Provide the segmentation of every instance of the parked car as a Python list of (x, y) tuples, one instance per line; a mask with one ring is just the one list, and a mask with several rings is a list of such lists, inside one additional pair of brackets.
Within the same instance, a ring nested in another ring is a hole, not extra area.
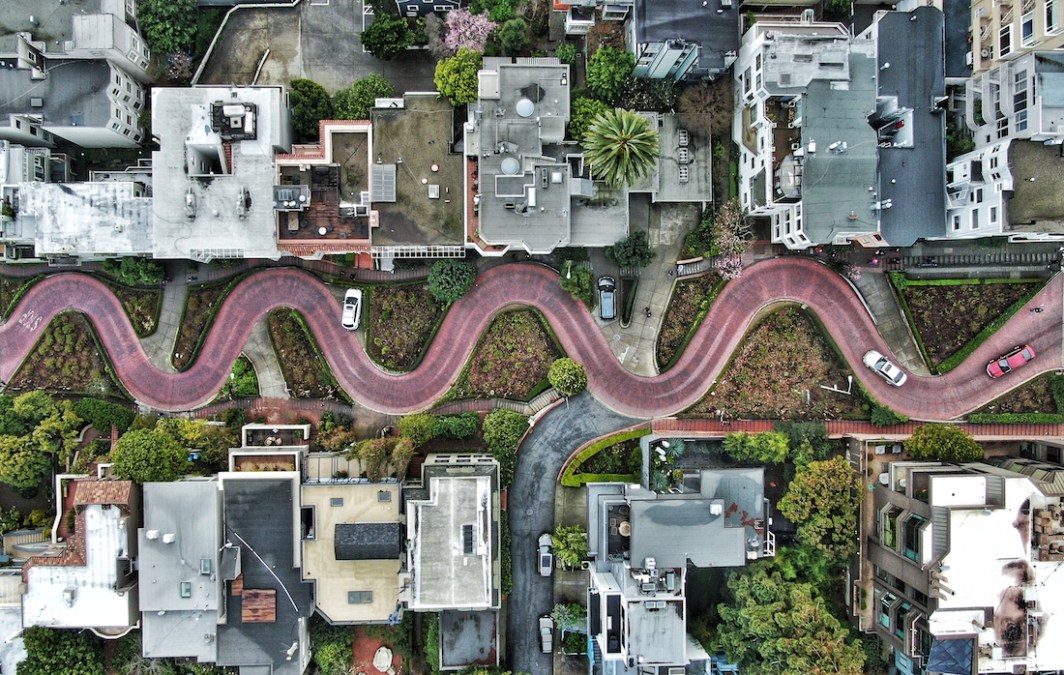
[(863, 356), (863, 364), (881, 376), (890, 384), (897, 387), (902, 386), (907, 380), (907, 375), (901, 369), (891, 362), (882, 354), (874, 350), (870, 350)]
[(554, 558), (553, 553), (553, 544), (551, 534), (545, 533), (539, 537), (538, 544), (538, 568), (541, 576), (548, 577), (552, 574)]
[(994, 378), (999, 378), (1015, 369), (1025, 365), (1036, 356), (1035, 352), (1030, 345), (1025, 345), (1021, 346), (1017, 346), (1009, 352), (990, 362), (987, 366), (986, 371), (989, 377)]
[(542, 653), (549, 654), (553, 652), (553, 632), (554, 622), (550, 616), (545, 615), (539, 618), (539, 624), (541, 644)]
[(363, 293), (361, 289), (351, 288), (346, 291), (344, 299), (342, 317), (342, 326), (348, 330), (355, 330), (359, 327), (362, 308)]
[(603, 276), (598, 279), (599, 305), (600, 318), (604, 320), (612, 320), (616, 318), (616, 283), (613, 277)]

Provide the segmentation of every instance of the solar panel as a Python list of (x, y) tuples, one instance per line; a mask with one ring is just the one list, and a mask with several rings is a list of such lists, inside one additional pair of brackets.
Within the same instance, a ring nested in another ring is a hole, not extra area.
[(471, 555), (474, 551), (473, 524), (465, 524), (462, 527), (463, 548), (464, 554)]

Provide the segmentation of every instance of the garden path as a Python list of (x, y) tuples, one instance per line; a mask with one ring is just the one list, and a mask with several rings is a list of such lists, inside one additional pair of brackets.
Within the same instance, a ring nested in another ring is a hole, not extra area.
[[(354, 337), (340, 326), (331, 292), (308, 273), (292, 269), (269, 270), (248, 277), (235, 288), (222, 307), (194, 366), (181, 374), (164, 374), (149, 361), (117, 299), (102, 282), (79, 275), (58, 274), (40, 282), (24, 297), (9, 320), (0, 327), (0, 380), (11, 378), (53, 316), (65, 310), (83, 311), (90, 317), (125, 386), (140, 403), (163, 410), (187, 410), (207, 403), (221, 386), (257, 322), (276, 306), (290, 306), (302, 313), (342, 387), (367, 408), (399, 414), (426, 408), (447, 392), (496, 312), (517, 302), (540, 310), (554, 329), (565, 352), (586, 366), (590, 391), (607, 407), (623, 414), (645, 418), (671, 415), (695, 403), (710, 387), (760, 311), (774, 303), (802, 303), (817, 314), (864, 386), (881, 402), (912, 419), (950, 420), (1045, 372), (1062, 369), (1063, 278), (1058, 274), (1031, 302), (1046, 309), (1040, 313), (1021, 311), (959, 367), (938, 378), (913, 375), (906, 386), (895, 390), (858, 363), (868, 348), (891, 353), (857, 294), (833, 271), (812, 261), (786, 258), (757, 262), (723, 290), (676, 367), (654, 378), (629, 373), (610, 353), (609, 346), (585, 307), (560, 288), (555, 271), (533, 264), (506, 264), (483, 272), (475, 289), (455, 303), (419, 368), (399, 376), (384, 374), (372, 363)], [(1033, 345), (1040, 358), (1008, 378), (989, 380), (983, 371), (985, 363), (1021, 341)]]

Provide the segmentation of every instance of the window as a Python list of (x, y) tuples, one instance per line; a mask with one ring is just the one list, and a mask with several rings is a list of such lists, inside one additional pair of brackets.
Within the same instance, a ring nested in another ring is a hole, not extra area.
[(378, 491), (377, 499), (379, 503), (392, 502), (392, 495), (390, 491), (384, 490)]
[[(917, 515), (913, 515), (906, 521), (904, 529), (905, 534), (904, 547), (904, 553), (905, 557), (918, 562), (921, 558), (921, 546), (920, 531), (926, 520), (922, 517)], [(977, 222), (975, 215), (978, 211), (973, 211), (973, 222)]]
[(954, 214), (951, 216), (952, 224), (952, 229), (955, 231), (959, 230), (961, 226), (961, 218), (959, 214)]
[(1046, 0), (1045, 7), (1045, 29), (1046, 33), (1056, 33), (1059, 29), (1059, 0)]
[(989, 160), (989, 167), (992, 171), (997, 168), (999, 164), (999, 159), (997, 155), (992, 155)]
[(894, 612), (894, 634), (900, 638), (904, 638), (905, 631), (904, 626), (904, 620), (905, 616), (911, 608), (911, 604), (907, 602), (903, 602), (898, 604)]
[(1008, 119), (1003, 117), (997, 121), (996, 130), (996, 137), (999, 139), (1003, 138), (1008, 135)]
[(212, 562), (210, 558), (201, 558), (199, 566), (200, 574), (206, 576), (210, 576), (212, 569)]
[(348, 594), (348, 604), (371, 604), (373, 601), (373, 591), (350, 591)]
[(180, 584), (180, 596), (183, 598), (191, 598), (192, 592), (192, 583), (189, 581), (181, 581)]
[(913, 599), (917, 602), (926, 607), (929, 603), (929, 597), (922, 592), (916, 589), (912, 589)]
[(1021, 20), (1021, 28), (1022, 44), (1025, 46), (1031, 46), (1034, 42), (1034, 12), (1029, 12), (1024, 14)]
[(880, 624), (884, 627), (889, 629), (891, 624), (891, 607), (897, 599), (897, 597), (890, 593), (883, 595), (880, 601), (879, 617), (878, 618)]
[(995, 224), (998, 222), (998, 207), (995, 206), (990, 208), (990, 223)]
[(1012, 26), (1011, 25), (1000, 28), (999, 35), (999, 56), (1003, 57), (1010, 53), (1011, 53), (1011, 38)]
[(116, 73), (115, 76), (115, 83), (117, 84), (121, 84), (121, 77), (120, 75)]
[(462, 524), (462, 531), (463, 551), (465, 555), (471, 555), (474, 551), (474, 533), (472, 524)]
[(344, 503), (344, 499), (341, 497), (334, 497), (330, 499), (330, 507), (343, 507)]
[(1028, 126), (1028, 120), (1027, 118), (1028, 114), (1026, 110), (1019, 112), (1016, 116), (1016, 131), (1025, 131)]
[(1027, 110), (1028, 80), (1026, 70), (1020, 70), (1015, 73), (1013, 80), (1014, 84), (1013, 93), (1013, 110), (1018, 112)]

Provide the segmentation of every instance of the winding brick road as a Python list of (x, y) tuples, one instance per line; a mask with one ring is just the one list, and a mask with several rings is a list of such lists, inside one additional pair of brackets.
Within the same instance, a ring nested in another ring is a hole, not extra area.
[[(374, 366), (354, 337), (339, 325), (339, 306), (331, 293), (310, 274), (294, 269), (268, 270), (249, 277), (232, 292), (221, 309), (193, 367), (182, 374), (165, 374), (150, 364), (119, 303), (102, 282), (83, 275), (61, 274), (40, 281), (24, 298), (0, 331), (0, 379), (10, 380), (53, 316), (65, 310), (81, 310), (91, 319), (125, 386), (139, 402), (161, 410), (188, 410), (208, 402), (223, 383), (254, 325), (273, 308), (288, 306), (302, 312), (340, 384), (363, 405), (382, 412), (403, 413), (426, 408), (446, 393), (496, 312), (514, 304), (535, 306), (547, 317), (567, 353), (586, 366), (590, 390), (605, 405), (625, 415), (648, 418), (673, 414), (696, 402), (710, 386), (760, 310), (780, 302), (797, 302), (809, 306), (819, 317), (863, 383), (875, 397), (898, 412), (920, 420), (944, 420), (960, 416), (1041, 373), (1061, 369), (1062, 277), (1058, 274), (1031, 303), (1044, 307), (1043, 313), (1020, 312), (961, 366), (943, 377), (911, 377), (907, 385), (895, 390), (859, 364), (864, 351), (873, 348), (890, 353), (860, 300), (840, 276), (815, 262), (790, 257), (757, 263), (723, 290), (677, 366), (653, 379), (631, 374), (616, 360), (587, 310), (562, 290), (552, 269), (529, 264), (502, 265), (482, 273), (475, 288), (453, 307), (418, 370), (399, 376), (387, 375)], [(1006, 378), (991, 381), (984, 373), (985, 362), (1021, 342), (1032, 343), (1039, 355), (1030, 365)]]

